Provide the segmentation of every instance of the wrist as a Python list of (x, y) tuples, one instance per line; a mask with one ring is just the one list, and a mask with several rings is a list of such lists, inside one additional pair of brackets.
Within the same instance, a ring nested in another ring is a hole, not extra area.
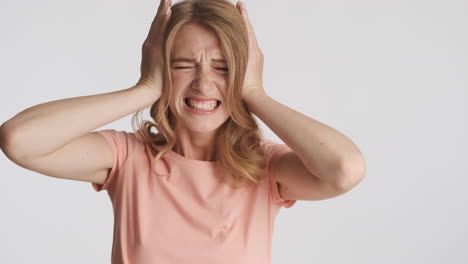
[(131, 88), (131, 89), (138, 93), (139, 93), (139, 97), (145, 102), (146, 106), (146, 107), (150, 107), (152, 105), (160, 98), (161, 94), (161, 90), (156, 87), (147, 85), (148, 84), (143, 83), (139, 83), (135, 85)]

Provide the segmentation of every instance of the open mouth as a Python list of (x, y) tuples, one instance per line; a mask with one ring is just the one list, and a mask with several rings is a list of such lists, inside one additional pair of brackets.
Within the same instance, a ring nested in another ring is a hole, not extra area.
[(187, 106), (193, 109), (205, 110), (208, 111), (213, 110), (219, 107), (219, 104), (220, 106), (222, 102), (220, 100), (216, 100), (216, 103), (206, 103), (196, 104), (189, 102), (189, 100), (188, 98), (184, 98), (184, 101)]

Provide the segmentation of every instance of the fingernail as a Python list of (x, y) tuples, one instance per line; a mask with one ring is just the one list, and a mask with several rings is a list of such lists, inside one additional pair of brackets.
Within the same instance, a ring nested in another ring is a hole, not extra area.
[(171, 8), (169, 7), (166, 12), (166, 16), (167, 14), (168, 16), (171, 11)]

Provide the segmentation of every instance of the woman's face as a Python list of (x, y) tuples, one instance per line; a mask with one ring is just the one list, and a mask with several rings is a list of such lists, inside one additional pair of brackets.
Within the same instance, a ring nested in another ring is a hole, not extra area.
[(171, 66), (170, 64), (174, 100), (171, 101), (169, 107), (174, 114), (176, 119), (176, 130), (181, 129), (186, 129), (195, 132), (203, 133), (215, 131), (219, 127), (228, 119), (229, 115), (226, 111), (224, 102), (228, 83), (228, 71), (227, 67), (220, 43), (215, 33), (200, 24), (191, 23), (183, 25), (175, 38), (171, 56)]

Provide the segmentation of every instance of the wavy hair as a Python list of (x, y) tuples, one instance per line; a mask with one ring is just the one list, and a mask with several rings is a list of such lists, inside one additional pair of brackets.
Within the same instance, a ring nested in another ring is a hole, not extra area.
[[(187, 0), (175, 4), (171, 7), (172, 13), (167, 24), (163, 42), (164, 77), (161, 95), (150, 108), (150, 115), (155, 123), (147, 120), (141, 122), (137, 120), (143, 109), (136, 112), (132, 118), (132, 126), (137, 136), (147, 144), (153, 156), (153, 161), (158, 160), (171, 150), (176, 143), (175, 124), (175, 118), (168, 106), (172, 96), (172, 84), (170, 70), (170, 57), (175, 37), (183, 25), (187, 23), (198, 23), (211, 29), (219, 38), (226, 60), (228, 68), (228, 86), (226, 98), (226, 107), (230, 117), (216, 130), (216, 144), (218, 148), (216, 154), (217, 169), (221, 172), (224, 181), (229, 183), (236, 189), (258, 183), (263, 179), (265, 164), (264, 156), (260, 143), (263, 137), (262, 132), (253, 116), (248, 110), (247, 106), (243, 100), (241, 93), (247, 64), (248, 52), (248, 40), (247, 29), (242, 16), (237, 8), (227, 0)], [(157, 134), (150, 132), (154, 126), (158, 130)], [(153, 145), (161, 146), (159, 152)]]

